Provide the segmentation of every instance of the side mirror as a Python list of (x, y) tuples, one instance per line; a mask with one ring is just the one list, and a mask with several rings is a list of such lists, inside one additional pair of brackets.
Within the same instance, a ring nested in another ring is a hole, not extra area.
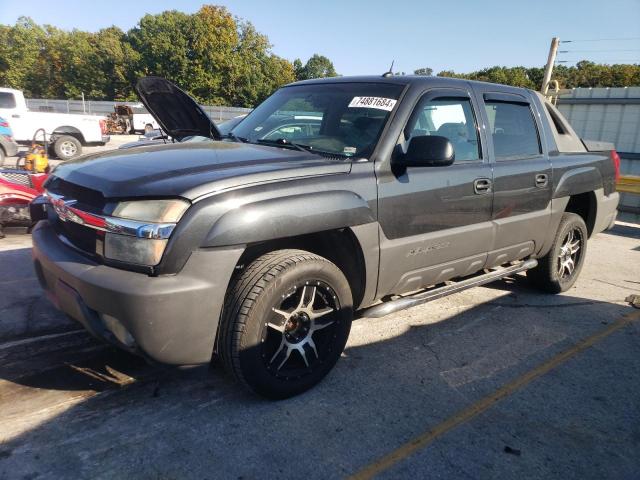
[(415, 136), (410, 141), (406, 154), (399, 156), (395, 163), (402, 166), (450, 166), (454, 161), (455, 155), (454, 148), (448, 138), (441, 136)]

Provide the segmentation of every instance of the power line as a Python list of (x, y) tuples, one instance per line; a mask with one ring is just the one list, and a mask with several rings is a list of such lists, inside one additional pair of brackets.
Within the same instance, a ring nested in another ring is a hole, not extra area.
[(560, 43), (566, 43), (583, 42), (587, 42), (610, 41), (623, 41), (636, 40), (640, 40), (640, 37), (624, 37), (622, 38), (608, 38), (592, 39), (588, 39), (566, 40), (561, 40)]
[(558, 51), (559, 54), (564, 53), (585, 52), (594, 52), (592, 53), (599, 52), (635, 52), (640, 51), (640, 49), (603, 49), (599, 50), (562, 50)]
[[(636, 65), (640, 63), (640, 60), (628, 59), (620, 59), (614, 60), (610, 59), (605, 61), (607, 62), (605, 63), (612, 63), (617, 62), (623, 64), (629, 64)], [(594, 60), (582, 59), (580, 60), (556, 60), (556, 63), (575, 63), (583, 61), (592, 61)]]

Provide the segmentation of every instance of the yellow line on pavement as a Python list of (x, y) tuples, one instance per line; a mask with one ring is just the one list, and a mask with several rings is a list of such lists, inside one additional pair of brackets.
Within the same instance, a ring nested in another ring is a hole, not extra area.
[(627, 314), (618, 319), (606, 328), (597, 333), (590, 336), (565, 351), (558, 354), (539, 366), (500, 388), (490, 395), (485, 397), (466, 408), (429, 430), (418, 436), (376, 461), (365, 467), (350, 477), (351, 480), (359, 480), (370, 479), (393, 466), (429, 444), (442, 435), (482, 413), (504, 398), (508, 396), (600, 341), (634, 321), (640, 319), (640, 311)]

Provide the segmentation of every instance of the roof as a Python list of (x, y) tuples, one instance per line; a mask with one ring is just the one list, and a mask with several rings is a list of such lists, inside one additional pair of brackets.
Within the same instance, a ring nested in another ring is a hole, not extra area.
[(439, 86), (450, 85), (459, 87), (473, 85), (494, 85), (498, 87), (503, 91), (515, 92), (529, 90), (524, 88), (486, 82), (448, 77), (429, 76), (417, 75), (395, 75), (391, 76), (375, 75), (368, 75), (366, 76), (346, 76), (319, 78), (294, 82), (286, 86), (328, 83), (386, 83), (398, 85), (421, 85), (436, 84)]

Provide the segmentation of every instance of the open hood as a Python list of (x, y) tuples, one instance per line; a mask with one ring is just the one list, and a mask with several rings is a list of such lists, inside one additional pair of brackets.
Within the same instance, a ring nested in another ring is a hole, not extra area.
[(139, 79), (135, 88), (140, 100), (166, 133), (179, 141), (184, 137), (196, 135), (207, 137), (217, 140), (221, 139), (221, 134), (213, 122), (195, 100), (171, 82), (161, 77), (150, 76)]

